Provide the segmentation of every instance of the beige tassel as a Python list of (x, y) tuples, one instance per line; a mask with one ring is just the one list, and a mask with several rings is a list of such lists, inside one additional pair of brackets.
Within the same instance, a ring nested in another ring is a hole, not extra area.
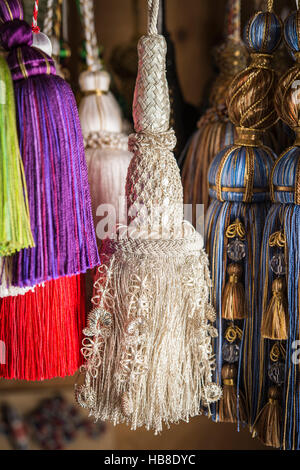
[(225, 286), (223, 293), (222, 312), (222, 318), (231, 321), (236, 320), (240, 320), (246, 318), (245, 299), (244, 285), (240, 281), (242, 274), (242, 268), (239, 264), (233, 263), (229, 265), (227, 272), (229, 276), (228, 282)]
[(273, 295), (268, 307), (262, 318), (261, 333), (264, 338), (275, 340), (286, 340), (288, 337), (288, 318), (286, 300), (284, 294), (285, 286), (285, 282), (283, 278), (280, 278), (273, 281), (272, 288)]
[(162, 431), (163, 425), (168, 426), (181, 420), (188, 422), (191, 417), (200, 414), (201, 404), (209, 405), (219, 399), (222, 393), (220, 387), (212, 381), (215, 364), (212, 348), (212, 337), (216, 336), (216, 329), (209, 323), (208, 318), (214, 318), (210, 301), (210, 281), (207, 256), (203, 249), (203, 239), (183, 217), (183, 192), (179, 170), (173, 152), (176, 142), (173, 130), (169, 128), (170, 108), (168, 86), (166, 78), (166, 43), (164, 38), (157, 33), (158, 0), (148, 0), (150, 15), (148, 34), (139, 41), (139, 68), (133, 106), (136, 134), (130, 135), (129, 144), (133, 157), (128, 170), (126, 188), (129, 227), (123, 228), (118, 233), (118, 239), (105, 241), (101, 248), (101, 266), (94, 286), (95, 294), (93, 302), (96, 307), (89, 317), (88, 326), (84, 331), (85, 384), (76, 388), (77, 401), (97, 419), (108, 420), (115, 424), (126, 423), (133, 429), (143, 426), (157, 433)]
[[(235, 423), (238, 421), (237, 410), (238, 407), (237, 404), (238, 399), (237, 394), (237, 388), (236, 384), (237, 370), (235, 364), (225, 364), (222, 369), (223, 395), (220, 401), (219, 406), (219, 421), (226, 423)], [(247, 417), (245, 401), (244, 397), (240, 391), (239, 396), (239, 420), (243, 422), (247, 422)]]
[(84, 140), (86, 160), (87, 164), (92, 205), (92, 211), (98, 240), (102, 240), (104, 229), (110, 237), (118, 224), (126, 224), (127, 220), (125, 205), (125, 186), (127, 171), (132, 156), (128, 149), (128, 134), (123, 132), (124, 122), (120, 106), (110, 90), (111, 77), (107, 71), (103, 69), (98, 54), (97, 38), (95, 29), (94, 8), (94, 0), (80, 0), (83, 19), (87, 57), (88, 70), (81, 73), (79, 77), (79, 82), (82, 93), (82, 97), (79, 107), (79, 113)]
[(254, 424), (253, 430), (253, 437), (257, 437), (267, 446), (275, 447), (276, 448), (280, 448), (281, 444), (281, 438), (280, 440), (281, 432), (280, 426), (281, 418), (281, 409), (279, 401), (280, 399), (280, 391), (277, 386), (273, 386), (269, 388), (268, 397), (268, 403), (263, 407), (258, 416)]

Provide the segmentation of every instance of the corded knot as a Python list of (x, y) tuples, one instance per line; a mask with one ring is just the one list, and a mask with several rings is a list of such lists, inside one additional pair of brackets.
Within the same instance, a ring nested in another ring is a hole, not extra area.
[(36, 34), (37, 34), (41, 31), (40, 30), (39, 26), (36, 25), (35, 27), (33, 24), (32, 28), (32, 32)]
[(252, 55), (251, 53), (251, 60), (250, 67), (272, 69), (271, 63), (273, 58), (274, 57), (270, 54), (257, 53), (253, 53)]
[(160, 133), (139, 133), (130, 135), (128, 141), (128, 146), (129, 150), (133, 153), (137, 153), (142, 149), (154, 150), (161, 149), (159, 150), (171, 151), (175, 148), (177, 140), (173, 129), (171, 129), (166, 132)]

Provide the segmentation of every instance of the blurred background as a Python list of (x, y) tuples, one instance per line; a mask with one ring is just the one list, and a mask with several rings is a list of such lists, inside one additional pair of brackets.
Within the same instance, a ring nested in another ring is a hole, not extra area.
[[(79, 410), (74, 402), (73, 391), (74, 377), (62, 380), (47, 381), (43, 383), (26, 383), (0, 380), (0, 449), (121, 449), (209, 449), (245, 449), (252, 450), (265, 448), (257, 441), (253, 439), (247, 429), (236, 430), (236, 426), (229, 424), (215, 424), (205, 416), (192, 419), (190, 423), (175, 425), (156, 437), (150, 432), (142, 430), (132, 432), (125, 426), (113, 426), (101, 423), (95, 424), (88, 420), (83, 411)], [(213, 58), (214, 47), (221, 43), (223, 37), (226, 0), (165, 0), (165, 16), (166, 26), (174, 43), (177, 75), (183, 98), (189, 105), (189, 117), (195, 123), (207, 105), (207, 98), (211, 84), (217, 70)], [(113, 80), (113, 87), (126, 115), (130, 119), (130, 106), (136, 71), (136, 39), (146, 31), (146, 0), (95, 0), (96, 26), (101, 56), (106, 67), (111, 73)], [(65, 49), (71, 52), (71, 57), (68, 52), (63, 66), (67, 68), (67, 77), (78, 97), (78, 76), (84, 65), (82, 49), (83, 35), (80, 19), (75, 0), (67, 0), (62, 23), (64, 31)], [(244, 26), (258, 3), (254, 0), (242, 0), (242, 22)], [(279, 14), (284, 8), (293, 10), (296, 1), (288, 0), (277, 0), (274, 7)], [(34, 0), (24, 0), (27, 20), (31, 21)], [(40, 13), (39, 22), (42, 27), (47, 0), (40, 0)]]

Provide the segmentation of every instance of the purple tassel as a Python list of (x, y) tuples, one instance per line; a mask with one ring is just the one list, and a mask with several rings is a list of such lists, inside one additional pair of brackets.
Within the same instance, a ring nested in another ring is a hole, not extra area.
[(0, 3), (0, 19), (5, 22), (0, 27), (0, 40), (4, 48), (11, 51), (7, 59), (15, 85), (16, 106), (18, 116), (20, 148), (23, 160), (28, 190), (31, 225), (36, 247), (24, 250), (13, 257), (13, 284), (17, 286), (32, 286), (51, 279), (82, 273), (99, 264), (99, 259), (93, 224), (83, 141), (77, 109), (73, 94), (68, 84), (55, 74), (55, 67), (52, 59), (38, 49), (31, 47), (32, 41), (31, 27), (23, 20), (23, 11), (18, 0), (10, 0)]

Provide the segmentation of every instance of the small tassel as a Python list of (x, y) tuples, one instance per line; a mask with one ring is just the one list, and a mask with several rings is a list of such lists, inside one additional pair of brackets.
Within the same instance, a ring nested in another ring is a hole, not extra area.
[(19, 148), (19, 146), (16, 123), (15, 106), (13, 86), (11, 75), (8, 67), (4, 58), (0, 56), (0, 149), (1, 147), (0, 169), (0, 256), (8, 256), (22, 249), (35, 246), (31, 230), (28, 205), (27, 189), (24, 174), (24, 170)]
[[(221, 399), (219, 403), (219, 421), (226, 423), (236, 423), (238, 420), (243, 422), (247, 422), (247, 417), (245, 401), (244, 397), (239, 391), (239, 402), (238, 404), (237, 388), (236, 384), (237, 370), (235, 364), (225, 364), (222, 369), (223, 390), (223, 394)], [(237, 417), (239, 412), (239, 418)]]
[(272, 285), (272, 289), (273, 295), (269, 304), (268, 308), (263, 316), (261, 329), (261, 333), (264, 338), (275, 340), (284, 340), (288, 339), (288, 321), (287, 306), (285, 297), (283, 292), (285, 288), (285, 283), (284, 279), (279, 278), (274, 281)]
[(253, 437), (257, 437), (267, 446), (271, 446), (276, 448), (280, 448), (281, 444), (281, 438), (280, 440), (281, 433), (280, 429), (281, 413), (281, 409), (279, 401), (280, 397), (280, 392), (278, 387), (273, 386), (269, 388), (268, 399), (268, 403), (263, 407), (256, 420), (254, 426)]
[(222, 314), (222, 318), (232, 321), (235, 320), (240, 320), (246, 318), (245, 303), (245, 294), (243, 285), (240, 281), (242, 274), (242, 268), (239, 264), (233, 263), (229, 265), (227, 272), (229, 276), (229, 280), (225, 286), (223, 293)]

